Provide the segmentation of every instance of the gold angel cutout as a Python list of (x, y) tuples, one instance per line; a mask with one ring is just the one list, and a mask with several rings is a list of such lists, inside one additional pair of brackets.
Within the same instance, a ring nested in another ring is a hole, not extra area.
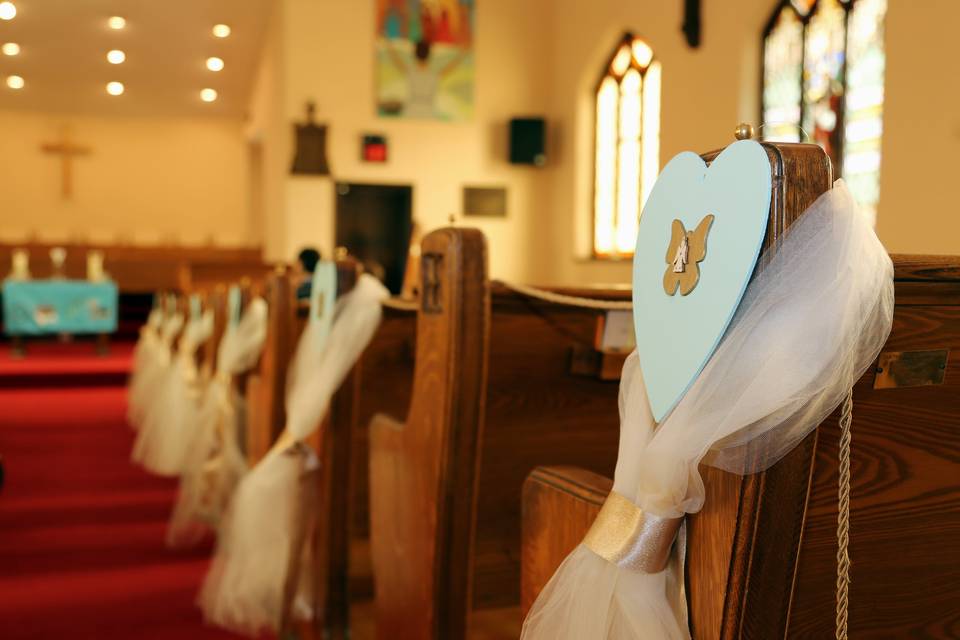
[(679, 285), (681, 295), (686, 296), (697, 286), (700, 276), (699, 262), (705, 260), (707, 236), (714, 220), (714, 215), (709, 214), (704, 217), (693, 231), (687, 231), (680, 220), (675, 219), (672, 224), (671, 238), (666, 255), (667, 266), (663, 279), (664, 290), (669, 296), (674, 296)]

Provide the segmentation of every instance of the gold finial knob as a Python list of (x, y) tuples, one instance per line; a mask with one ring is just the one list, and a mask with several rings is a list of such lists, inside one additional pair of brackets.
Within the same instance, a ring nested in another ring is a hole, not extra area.
[(735, 138), (738, 140), (743, 140), (752, 139), (755, 134), (754, 128), (751, 124), (747, 123), (741, 123), (737, 125), (735, 132)]
[(343, 246), (339, 246), (335, 248), (334, 256), (335, 254), (335, 260), (341, 261), (348, 257), (349, 253), (347, 248)]
[(455, 215), (451, 213), (448, 217), (448, 222), (450, 226), (454, 226), (455, 224)]

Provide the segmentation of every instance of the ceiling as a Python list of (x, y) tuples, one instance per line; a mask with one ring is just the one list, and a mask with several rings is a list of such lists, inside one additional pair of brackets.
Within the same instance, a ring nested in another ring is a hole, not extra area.
[[(105, 115), (194, 116), (204, 115), (243, 116), (247, 109), (272, 0), (14, 0), (18, 14), (12, 21), (0, 21), (0, 42), (16, 42), (22, 49), (16, 57), (0, 56), (0, 108)], [(106, 53), (113, 48), (126, 52), (126, 62), (117, 66), (107, 63)], [(218, 56), (226, 62), (224, 70), (214, 73), (205, 67), (207, 57)], [(232, 32), (228, 38), (218, 39), (210, 31), (218, 22), (230, 25)], [(25, 88), (11, 91), (4, 80), (11, 74), (24, 77)], [(107, 27), (107, 19), (117, 14), (127, 20), (126, 28), (118, 31)], [(125, 85), (125, 94), (115, 97), (107, 93), (106, 84), (118, 80)], [(217, 90), (219, 99), (212, 103), (201, 102), (200, 90), (207, 87)]]

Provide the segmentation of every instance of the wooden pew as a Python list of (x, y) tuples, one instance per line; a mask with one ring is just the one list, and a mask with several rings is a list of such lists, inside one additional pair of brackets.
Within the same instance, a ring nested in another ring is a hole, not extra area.
[(227, 286), (224, 282), (211, 286), (201, 292), (203, 299), (203, 307), (212, 311), (214, 322), (213, 330), (209, 338), (200, 348), (197, 355), (199, 372), (203, 380), (208, 380), (216, 373), (217, 359), (217, 350), (227, 326)]
[[(338, 624), (338, 613), (346, 609), (338, 603), (345, 597), (347, 557), (349, 552), (348, 529), (351, 464), (351, 438), (340, 436), (338, 428), (344, 424), (348, 437), (356, 408), (355, 374), (351, 373), (334, 396), (324, 425), (307, 440), (320, 457), (319, 469), (302, 479), (306, 510), (301, 526), (301, 538), (293, 544), (298, 551), (306, 543), (311, 549), (311, 593), (314, 618), (310, 623), (290, 618), (290, 608), (303, 567), (299, 553), (294, 556), (288, 575), (286, 616), (282, 623), (282, 633), (296, 633), (303, 638), (324, 637), (325, 629)], [(296, 299), (296, 285), (288, 269), (278, 267), (264, 283), (262, 292), (253, 290), (244, 297), (262, 293), (268, 304), (268, 331), (263, 353), (255, 370), (247, 376), (246, 386), (248, 402), (247, 457), (251, 466), (264, 456), (281, 432), (285, 423), (285, 403), (287, 368), (309, 315), (309, 301)], [(353, 258), (345, 257), (337, 261), (338, 297), (352, 290), (363, 268)]]
[[(422, 244), (422, 290), (417, 322), (417, 349), (413, 393), (405, 426), (383, 415), (374, 419), (370, 429), (371, 552), (376, 582), (376, 620), (378, 637), (433, 638), (461, 638), (471, 599), (470, 553), (472, 545), (477, 479), (473, 462), (477, 457), (482, 426), (489, 322), (489, 295), (486, 247), (482, 233), (467, 229), (441, 229), (426, 236)], [(439, 593), (448, 594), (456, 609), (436, 607)]]
[[(945, 353), (960, 348), (960, 257), (895, 256), (897, 300), (893, 331), (876, 368), (869, 370), (855, 387), (852, 455), (851, 536), (852, 577), (849, 615), (850, 637), (942, 637), (950, 635), (960, 591), (960, 544), (956, 536), (944, 535), (960, 526), (960, 412), (960, 364), (945, 359)], [(789, 608), (786, 637), (827, 637), (833, 634), (836, 563), (837, 485), (839, 430), (838, 411), (819, 427), (809, 495), (798, 551), (799, 561), (791, 595), (777, 606)], [(577, 468), (543, 467), (533, 471), (523, 487), (523, 608), (527, 610), (564, 557), (583, 539), (612, 485), (611, 479)], [(760, 622), (752, 611), (745, 618), (753, 624), (739, 635), (724, 625), (723, 636), (694, 619), (699, 638), (755, 636)], [(883, 387), (894, 382), (883, 375), (892, 365), (903, 386)], [(704, 516), (691, 519), (695, 527)]]
[[(312, 568), (312, 606), (314, 614), (312, 621), (297, 624), (300, 638), (330, 638), (331, 630), (344, 628), (346, 623), (347, 566), (350, 551), (349, 532), (352, 443), (350, 426), (357, 410), (356, 373), (351, 371), (333, 397), (322, 427), (307, 440), (319, 456), (321, 465), (311, 480), (313, 484), (307, 497), (307, 508), (311, 510), (309, 528)], [(352, 290), (362, 272), (362, 266), (350, 256), (344, 256), (337, 260), (338, 297)], [(298, 335), (302, 330), (309, 302), (301, 300), (298, 304)]]
[[(957, 580), (960, 569), (960, 545), (955, 537), (936, 536), (937, 544), (917, 544), (917, 537), (927, 531), (945, 531), (960, 525), (960, 464), (957, 459), (960, 398), (948, 375), (945, 383), (914, 388), (874, 389), (878, 373), (869, 370), (855, 388), (851, 554), (854, 568), (850, 596), (850, 637), (940, 635), (956, 620)], [(695, 638), (824, 637), (833, 636), (836, 563), (837, 471), (838, 424), (836, 414), (768, 472), (742, 478), (710, 468), (702, 469), (707, 492), (705, 509), (689, 519), (687, 579), (692, 633)], [(522, 600), (525, 612), (567, 553), (581, 541), (612, 485), (609, 479), (584, 471), (557, 467), (537, 469), (524, 484)], [(916, 354), (918, 350), (955, 348), (960, 340), (960, 259), (896, 258), (896, 307), (894, 329), (886, 350), (912, 352), (898, 365), (902, 380), (924, 385), (950, 369), (944, 355)], [(807, 206), (803, 202), (830, 183), (816, 178), (817, 160), (809, 157), (799, 165), (784, 164), (772, 207), (781, 206), (780, 215), (772, 216), (768, 242)], [(764, 145), (785, 157), (800, 151), (792, 145)]]
[(295, 292), (287, 268), (279, 265), (264, 283), (262, 293), (268, 305), (268, 323), (267, 334), (262, 354), (255, 369), (246, 378), (247, 417), (246, 448), (248, 463), (253, 465), (264, 456), (283, 428), (285, 416), (284, 404), (287, 367), (296, 339), (296, 310)]
[[(500, 284), (492, 283), (487, 388), (484, 400), (485, 420), (464, 436), (465, 425), (437, 425), (438, 437), (476, 439), (475, 448), (444, 453), (476, 484), (476, 507), (470, 510), (471, 536), (451, 534), (459, 525), (452, 515), (429, 515), (438, 522), (430, 539), (449, 556), (444, 569), (457, 574), (422, 593), (410, 616), (444, 621), (447, 626), (432, 637), (426, 627), (416, 627), (408, 637), (464, 638), (471, 614), (475, 620), (474, 630), (498, 637), (514, 636), (519, 628), (520, 490), (525, 474), (543, 462), (579, 464), (610, 474), (614, 468), (617, 432), (617, 380), (601, 379), (603, 355), (594, 349), (599, 322), (606, 316), (604, 311), (554, 303), (523, 296)], [(392, 430), (382, 426), (371, 429), (371, 511), (377, 627), (381, 638), (398, 628), (398, 616), (381, 614), (384, 607), (396, 612), (414, 606), (408, 601), (390, 601), (412, 592), (415, 583), (431, 583), (429, 568), (381, 552), (377, 558), (378, 517), (382, 528), (392, 527), (398, 501), (423, 514), (433, 510), (420, 505), (433, 504), (427, 495), (395, 495), (392, 488), (396, 481), (388, 470), (419, 465), (426, 454), (407, 442), (403, 448), (377, 451), (376, 436), (391, 437)], [(629, 300), (630, 290), (583, 289), (556, 292), (598, 299)], [(418, 402), (414, 397), (403, 436), (418, 444), (424, 437), (422, 419), (413, 414)], [(460, 482), (449, 468), (442, 468), (437, 479), (451, 494), (463, 495), (455, 485)], [(423, 329), (418, 325), (417, 363), (432, 352), (420, 344)], [(413, 545), (410, 531), (391, 542), (405, 549)], [(617, 378), (623, 356), (611, 358)], [(381, 583), (384, 575), (396, 583), (385, 591)], [(441, 272), (440, 289), (450, 286)], [(381, 417), (377, 424), (390, 424)]]

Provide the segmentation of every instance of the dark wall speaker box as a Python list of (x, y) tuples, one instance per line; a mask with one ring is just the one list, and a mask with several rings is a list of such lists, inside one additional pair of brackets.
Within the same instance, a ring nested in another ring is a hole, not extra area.
[(522, 164), (538, 166), (544, 166), (546, 162), (545, 145), (546, 124), (544, 118), (515, 118), (510, 121), (510, 163), (515, 164)]

